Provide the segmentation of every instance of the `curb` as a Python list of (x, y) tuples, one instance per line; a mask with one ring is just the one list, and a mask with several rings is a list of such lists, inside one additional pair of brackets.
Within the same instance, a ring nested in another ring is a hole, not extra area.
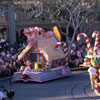
[(10, 78), (11, 77), (7, 77), (3, 78), (0, 78), (0, 81), (2, 81)]
[[(82, 68), (78, 67), (80, 68), (71, 68), (69, 69), (73, 72), (78, 71), (87, 71), (88, 67), (80, 67)], [(8, 77), (2, 78), (0, 78), (0, 82), (1, 81), (11, 78), (9, 75)]]
[(70, 68), (71, 71), (84, 71), (88, 70), (88, 67), (80, 67), (82, 68), (78, 67), (80, 68)]

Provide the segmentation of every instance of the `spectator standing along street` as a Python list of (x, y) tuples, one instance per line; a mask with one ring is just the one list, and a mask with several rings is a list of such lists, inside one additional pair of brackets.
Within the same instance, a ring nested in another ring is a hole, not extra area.
[(88, 70), (90, 77), (91, 85), (92, 91), (94, 88), (94, 83), (96, 74), (96, 70), (91, 64), (91, 66)]

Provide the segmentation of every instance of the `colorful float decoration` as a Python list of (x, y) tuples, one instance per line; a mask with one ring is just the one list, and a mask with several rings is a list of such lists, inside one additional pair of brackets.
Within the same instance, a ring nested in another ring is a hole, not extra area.
[(98, 50), (99, 40), (99, 32), (98, 31), (94, 31), (92, 35), (93, 38), (95, 38), (95, 42), (94, 47), (93, 49), (92, 47), (89, 40), (88, 36), (84, 33), (80, 33), (77, 37), (77, 41), (80, 41), (80, 39), (82, 36), (85, 37), (86, 42), (88, 51), (87, 54), (87, 56), (86, 57), (90, 59), (91, 64), (95, 67), (99, 66), (100, 62), (99, 63), (100, 55), (98, 51), (100, 50)]
[(34, 27), (30, 28), (24, 29), (24, 33), (28, 40), (28, 44), (24, 50), (20, 53), (18, 57), (18, 61), (24, 61), (25, 65), (20, 68), (19, 72), (15, 72), (13, 76), (12, 81), (22, 81), (26, 82), (30, 81), (37, 82), (44, 82), (46, 81), (55, 79), (71, 75), (71, 72), (68, 66), (68, 55), (66, 43), (62, 42), (61, 40), (60, 33), (57, 27), (55, 28), (54, 26), (54, 32), (50, 31), (47, 31), (47, 33), (44, 29), (37, 27)]
[[(85, 64), (84, 66), (86, 66), (86, 64), (91, 64), (90, 63), (94, 66), (92, 67), (96, 67), (97, 70), (100, 70), (99, 65), (100, 67), (100, 57), (99, 46), (98, 48), (100, 39), (99, 35), (99, 32), (98, 31), (94, 31), (92, 35), (93, 38), (95, 38), (95, 42), (94, 47), (93, 49), (92, 47), (89, 40), (88, 36), (84, 33), (80, 33), (77, 37), (77, 40), (80, 41), (80, 39), (82, 36), (85, 37), (88, 51), (87, 54), (87, 55), (84, 60)], [(95, 84), (94, 88), (95, 86), (95, 90), (94, 90), (97, 95), (100, 95), (100, 83), (96, 84)], [(90, 65), (90, 66), (91, 66), (92, 65)], [(89, 66), (88, 65), (88, 67), (89, 67)], [(96, 83), (97, 83), (97, 82), (96, 81)]]

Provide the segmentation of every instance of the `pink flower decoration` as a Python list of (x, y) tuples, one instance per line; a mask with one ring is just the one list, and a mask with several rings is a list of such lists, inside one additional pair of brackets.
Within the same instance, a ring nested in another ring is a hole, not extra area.
[(33, 32), (33, 28), (30, 27), (28, 30), (31, 32)]
[(34, 32), (45, 32), (45, 30), (41, 28), (37, 27), (34, 27)]
[(67, 74), (64, 68), (62, 68), (62, 75), (66, 75)]
[(34, 31), (37, 32), (39, 31), (39, 28), (38, 27), (34, 27)]
[(25, 28), (23, 33), (25, 34), (29, 32), (29, 30)]

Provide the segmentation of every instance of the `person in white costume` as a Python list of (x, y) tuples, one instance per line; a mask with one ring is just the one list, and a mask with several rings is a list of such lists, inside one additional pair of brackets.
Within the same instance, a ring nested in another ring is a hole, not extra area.
[(96, 70), (91, 64), (91, 66), (88, 70), (90, 77), (91, 85), (92, 91), (94, 88), (94, 82), (96, 74)]
[(26, 67), (24, 71), (23, 72), (23, 78), (26, 78), (28, 75), (29, 77), (29, 75), (31, 71), (32, 66), (30, 61), (28, 59), (25, 65)]

